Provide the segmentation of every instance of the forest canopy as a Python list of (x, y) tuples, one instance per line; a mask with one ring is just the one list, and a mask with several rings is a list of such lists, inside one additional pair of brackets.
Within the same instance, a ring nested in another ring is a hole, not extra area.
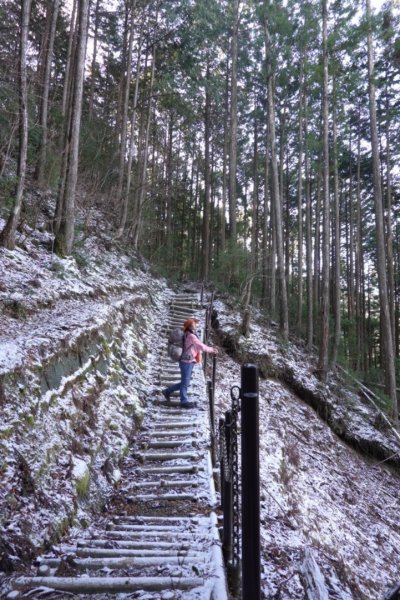
[(35, 208), (27, 190), (35, 190), (38, 205), (48, 191), (53, 197), (48, 216), (48, 229), (54, 233), (54, 250), (61, 256), (73, 254), (82, 228), (94, 210), (103, 214), (104, 234), (130, 251), (141, 253), (167, 275), (211, 281), (223, 290), (241, 295), (245, 305), (258, 303), (269, 317), (278, 320), (284, 344), (292, 333), (303, 339), (309, 351), (318, 346), (320, 376), (323, 381), (330, 367), (340, 362), (371, 384), (384, 387), (392, 416), (398, 419), (397, 394), (400, 341), (400, 221), (400, 10), (398, 2), (387, 2), (377, 7), (370, 1), (282, 0), (130, 0), (109, 2), (105, 0), (4, 0), (1, 6), (0, 88), (0, 245), (12, 250), (25, 223), (34, 221)]

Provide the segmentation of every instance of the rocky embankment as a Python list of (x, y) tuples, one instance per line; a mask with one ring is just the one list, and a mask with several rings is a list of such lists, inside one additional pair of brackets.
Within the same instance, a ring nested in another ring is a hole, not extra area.
[(31, 231), (29, 238), (13, 252), (1, 249), (0, 330), (0, 528), (0, 571), (14, 570), (21, 560), (29, 559), (44, 545), (53, 542), (77, 519), (84, 527), (89, 509), (99, 509), (112, 488), (118, 483), (120, 462), (128, 451), (130, 441), (143, 415), (149, 365), (148, 357), (153, 325), (159, 318), (166, 299), (164, 283), (155, 281), (138, 262), (114, 249), (92, 245), (90, 239), (75, 258), (61, 259), (48, 251), (48, 234)]

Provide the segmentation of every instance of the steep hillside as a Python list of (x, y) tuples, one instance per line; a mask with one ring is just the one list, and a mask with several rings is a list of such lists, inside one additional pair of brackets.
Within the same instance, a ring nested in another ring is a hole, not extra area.
[(400, 444), (398, 435), (378, 411), (336, 376), (331, 375), (327, 386), (322, 386), (315, 376), (316, 359), (294, 345), (286, 347), (281, 344), (274, 328), (265, 323), (255, 310), (253, 314), (250, 335), (246, 338), (239, 334), (242, 316), (227, 299), (215, 301), (214, 324), (216, 335), (228, 353), (220, 361), (217, 383), (218, 414), (230, 406), (229, 387), (240, 383), (240, 362), (253, 362), (260, 365), (260, 431), (262, 586), (264, 598), (290, 600), (308, 598), (305, 591), (309, 585), (310, 564), (324, 586), (310, 598), (377, 600), (399, 580), (400, 532), (398, 513), (400, 500), (399, 469)]
[[(60, 259), (51, 253), (52, 236), (43, 230), (24, 228), (15, 251), (0, 250), (0, 416), (0, 569), (4, 574), (19, 569), (43, 547), (55, 541), (70, 527), (86, 527), (93, 514), (98, 514), (116, 489), (123, 496), (124, 457), (135, 444), (135, 429), (145, 413), (148, 399), (160, 389), (157, 381), (150, 381), (149, 373), (158, 360), (167, 305), (173, 293), (167, 282), (153, 277), (148, 266), (100, 234), (94, 223), (72, 258)], [(213, 342), (221, 345), (217, 377), (217, 419), (230, 404), (229, 388), (240, 383), (240, 363), (250, 361), (260, 365), (260, 400), (263, 598), (304, 599), (308, 566), (313, 560), (331, 598), (373, 600), (398, 580), (400, 533), (398, 522), (400, 449), (399, 438), (380, 413), (344, 381), (332, 374), (326, 387), (315, 377), (316, 359), (296, 345), (282, 346), (276, 331), (256, 310), (252, 313), (250, 335), (246, 338), (239, 334), (242, 316), (230, 299), (216, 295), (213, 318)]]
[(78, 517), (84, 525), (86, 517), (84, 510), (94, 507), (98, 510), (120, 478), (120, 463), (127, 452), (137, 423), (143, 417), (148, 386), (147, 374), (152, 358), (154, 325), (160, 320), (168, 294), (165, 282), (155, 281), (146, 267), (99, 236), (87, 237), (75, 257), (60, 259), (50, 252), (51, 236), (45, 232), (25, 230), (15, 251), (0, 249), (0, 401), (1, 411), (0, 434), (0, 525), (2, 532), (0, 544), (0, 569), (7, 570), (17, 567), (19, 559), (31, 556), (44, 544), (53, 541)]

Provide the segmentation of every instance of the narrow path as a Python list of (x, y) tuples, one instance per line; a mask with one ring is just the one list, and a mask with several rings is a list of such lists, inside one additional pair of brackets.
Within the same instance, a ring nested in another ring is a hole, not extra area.
[[(224, 600), (228, 599), (215, 511), (216, 502), (209, 446), (210, 438), (206, 388), (203, 369), (195, 368), (189, 395), (197, 401), (197, 407), (190, 410), (179, 409), (179, 399), (173, 399), (168, 404), (156, 398), (149, 401), (148, 410), (139, 435), (140, 450), (128, 458), (130, 479), (122, 483), (125, 501), (124, 509), (119, 515), (103, 520), (102, 525), (91, 525), (74, 544), (62, 544), (54, 548), (54, 553), (41, 557), (36, 577), (21, 577), (15, 580), (13, 591), (9, 593), (8, 599), (32, 597), (58, 599), (70, 597), (123, 598), (141, 598), (148, 600), (210, 600)], [(204, 311), (199, 305), (198, 294), (186, 294), (176, 295), (171, 307), (167, 329), (181, 325), (184, 319), (197, 315), (204, 321)], [(178, 364), (171, 363), (164, 349), (160, 358), (159, 381), (162, 387), (179, 380)]]

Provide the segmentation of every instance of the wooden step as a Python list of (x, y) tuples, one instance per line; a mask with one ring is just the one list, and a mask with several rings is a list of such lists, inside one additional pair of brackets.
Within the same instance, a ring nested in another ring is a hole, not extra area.
[(99, 593), (115, 593), (132, 592), (140, 590), (151, 591), (178, 590), (187, 590), (204, 585), (203, 579), (191, 577), (170, 577), (63, 577), (19, 577), (15, 582), (15, 586), (21, 590), (31, 588), (48, 588), (56, 590), (74, 593), (90, 594)]

